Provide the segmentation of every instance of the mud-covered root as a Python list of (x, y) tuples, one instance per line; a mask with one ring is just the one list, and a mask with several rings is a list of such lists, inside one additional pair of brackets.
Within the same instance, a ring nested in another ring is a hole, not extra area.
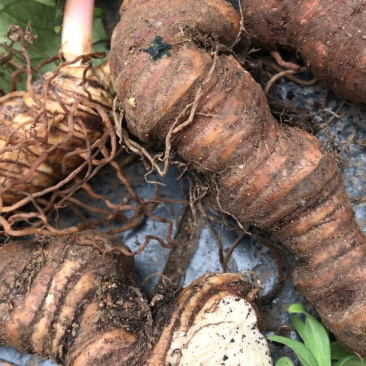
[[(169, 150), (172, 145), (183, 160), (206, 177), (212, 199), (217, 208), (240, 222), (245, 222), (274, 231), (295, 258), (294, 281), (319, 313), (326, 325), (346, 347), (362, 355), (366, 355), (366, 321), (365, 276), (366, 237), (354, 220), (353, 210), (334, 156), (324, 148), (317, 138), (299, 129), (291, 129), (277, 123), (271, 114), (263, 90), (242, 67), (232, 54), (221, 51), (233, 44), (239, 31), (239, 16), (225, 0), (201, 0), (171, 1), (162, 14), (157, 0), (130, 0), (122, 5), (120, 22), (113, 33), (110, 57), (111, 70), (115, 78), (116, 91), (124, 109), (129, 130), (144, 141), (164, 140)], [(192, 8), (199, 11), (195, 17), (188, 17)], [(219, 39), (217, 34), (225, 34), (226, 39)]]
[(35, 353), (48, 357), (65, 366), (117, 366), (207, 365), (221, 361), (228, 365), (244, 364), (250, 366), (259, 365), (272, 365), (268, 346), (261, 332), (262, 324), (256, 304), (256, 291), (245, 276), (238, 274), (210, 274), (202, 277), (180, 292), (164, 289), (169, 296), (158, 295), (158, 305), (151, 307), (137, 286), (133, 257), (123, 255), (127, 248), (108, 235), (93, 230), (40, 242), (15, 242), (4, 245), (0, 250), (0, 342), (10, 345), (22, 352)]
[[(56, 239), (37, 244), (32, 242), (13, 242), (1, 248), (0, 270), (2, 281), (0, 285), (0, 339), (20, 351), (28, 353), (37, 353), (45, 357), (49, 357), (64, 365), (110, 365), (130, 359), (136, 352), (141, 331), (147, 319), (143, 309), (144, 300), (136, 286), (137, 280), (135, 275), (133, 257), (110, 254), (104, 254), (108, 250), (121, 245), (102, 233), (92, 232), (85, 232), (60, 239)], [(91, 239), (95, 246), (90, 246)]]

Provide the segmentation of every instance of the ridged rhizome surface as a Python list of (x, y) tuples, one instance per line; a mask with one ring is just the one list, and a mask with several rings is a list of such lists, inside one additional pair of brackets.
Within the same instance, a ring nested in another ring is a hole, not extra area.
[[(213, 200), (220, 209), (241, 221), (249, 221), (256, 225), (273, 229), (296, 258), (295, 282), (317, 309), (324, 321), (345, 346), (366, 355), (366, 342), (363, 334), (366, 327), (363, 271), (365, 266), (365, 237), (354, 221), (352, 207), (346, 194), (335, 160), (315, 137), (302, 131), (278, 125), (270, 113), (263, 92), (232, 55), (215, 52), (229, 46), (235, 41), (238, 31), (239, 17), (225, 1), (187, 1), (182, 4), (174, 1), (162, 15), (157, 1), (129, 1), (124, 3), (121, 10), (122, 19), (113, 35), (110, 63), (116, 82), (117, 93), (124, 106), (130, 130), (144, 141), (157, 138), (164, 140), (168, 137), (183, 158), (201, 172), (205, 172), (212, 188)], [(351, 288), (352, 297), (344, 298), (342, 288)], [(344, 274), (343, 265), (354, 262), (352, 266)], [(196, 11), (196, 17), (188, 17), (191, 8)], [(329, 298), (334, 305), (331, 311), (329, 305)]]

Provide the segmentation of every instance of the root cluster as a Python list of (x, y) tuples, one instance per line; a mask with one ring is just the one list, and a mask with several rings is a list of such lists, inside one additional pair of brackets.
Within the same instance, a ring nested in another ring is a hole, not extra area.
[[(54, 56), (33, 67), (28, 52), (28, 47), (32, 46), (36, 38), (31, 32), (14, 25), (9, 30), (6, 43), (0, 45), (5, 50), (0, 60), (3, 69), (17, 67), (11, 76), (12, 92), (0, 97), (0, 233), (6, 236), (47, 235), (64, 235), (111, 222), (119, 222), (118, 228), (110, 229), (111, 233), (127, 231), (139, 225), (145, 216), (168, 224), (168, 243), (153, 235), (149, 236), (134, 254), (139, 253), (153, 238), (165, 247), (175, 244), (171, 237), (173, 221), (154, 216), (153, 210), (163, 203), (159, 189), (154, 197), (146, 201), (137, 195), (122, 169), (136, 158), (133, 154), (127, 155), (125, 149), (118, 146), (114, 119), (118, 117), (112, 111), (114, 95), (113, 85), (109, 73), (108, 65), (92, 66), (92, 60), (103, 56), (99, 52), (77, 58), (71, 62), (62, 62), (61, 56)], [(117, 181), (124, 187), (125, 195), (117, 200), (96, 192), (90, 180), (102, 170), (109, 173), (109, 179)], [(62, 210), (69, 210), (78, 219), (60, 224), (59, 215)], [(42, 73), (42, 66), (52, 62), (58, 65), (53, 72)], [(26, 79), (26, 91), (17, 90), (19, 78), (22, 74)], [(23, 61), (23, 65), (19, 64), (19, 58)]]

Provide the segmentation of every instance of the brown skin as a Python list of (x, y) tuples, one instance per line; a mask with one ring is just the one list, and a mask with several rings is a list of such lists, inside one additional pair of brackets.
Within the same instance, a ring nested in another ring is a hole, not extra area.
[[(124, 254), (130, 251), (114, 238), (98, 231), (87, 231), (56, 239), (46, 239), (42, 242), (20, 241), (7, 244), (0, 248), (0, 344), (6, 344), (26, 353), (35, 353), (50, 358), (65, 366), (141, 366), (145, 365), (156, 366), (165, 365), (169, 356), (178, 350), (170, 347), (174, 334), (186, 334), (202, 317), (202, 313), (215, 313), (215, 307), (220, 301), (235, 302), (242, 300), (242, 308), (254, 312), (260, 320), (256, 300), (257, 291), (245, 276), (240, 274), (206, 274), (181, 291), (174, 289), (165, 289), (165, 294), (156, 300), (155, 308), (151, 308), (137, 286), (133, 257)], [(257, 333), (263, 346), (265, 364), (271, 364), (268, 347), (261, 334)], [(245, 318), (237, 320), (239, 325), (245, 323)], [(216, 320), (219, 325), (222, 320), (219, 313)], [(263, 325), (258, 319), (259, 329)], [(248, 337), (254, 333), (249, 331)]]
[(132, 359), (137, 348), (137, 334), (140, 333), (146, 318), (141, 305), (144, 301), (139, 291), (133, 289), (137, 282), (133, 258), (120, 255), (107, 254), (108, 249), (119, 246), (106, 235), (95, 232), (85, 232), (60, 239), (50, 240), (42, 244), (27, 242), (14, 242), (1, 247), (0, 273), (3, 280), (0, 284), (0, 340), (22, 352), (39, 354), (45, 357), (49, 357), (64, 365), (113, 365), (120, 361)]
[(358, 103), (366, 104), (366, 3), (361, 0), (350, 1), (342, 0), (252, 0), (244, 0), (242, 4), (244, 16), (245, 29), (252, 37), (255, 44), (269, 51), (277, 50), (284, 48), (296, 50), (317, 79), (326, 87), (348, 100)]
[[(128, 0), (121, 8), (121, 21), (113, 34), (110, 64), (119, 98), (123, 104), (129, 129), (143, 141), (168, 139), (184, 159), (200, 172), (205, 173), (216, 206), (239, 221), (252, 223), (256, 226), (273, 230), (295, 257), (294, 282), (317, 310), (325, 323), (346, 347), (366, 356), (366, 238), (354, 221), (353, 212), (334, 158), (315, 137), (305, 132), (279, 125), (271, 115), (262, 89), (231, 55), (222, 54), (214, 58), (209, 45), (206, 50), (200, 47), (209, 37), (226, 36), (219, 40), (229, 46), (237, 39), (239, 19), (238, 15), (227, 2), (219, 0), (202, 1), (198, 0), (181, 1), (171, 0), (162, 13), (161, 0)], [(170, 45), (169, 54), (153, 59), (147, 51), (157, 36), (162, 37), (164, 43)], [(179, 129), (173, 129), (188, 120), (187, 125)]]

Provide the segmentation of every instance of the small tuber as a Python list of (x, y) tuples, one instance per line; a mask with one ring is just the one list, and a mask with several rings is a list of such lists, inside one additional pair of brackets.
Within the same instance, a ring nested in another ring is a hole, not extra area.
[(354, 220), (354, 214), (334, 157), (325, 149), (317, 138), (303, 131), (278, 124), (271, 115), (262, 89), (242, 67), (230, 52), (226, 52), (235, 42), (240, 30), (240, 17), (228, 2), (220, 0), (171, 0), (162, 8), (161, 0), (126, 0), (120, 9), (121, 19), (112, 36), (110, 63), (118, 96), (124, 108), (129, 130), (143, 141), (164, 140), (167, 146), (173, 146), (185, 161), (206, 177), (214, 204), (223, 212), (232, 216), (239, 222), (250, 222), (254, 225), (274, 231), (295, 258), (294, 282), (316, 309), (325, 323), (345, 347), (366, 356), (366, 238)]
[(47, 239), (40, 243), (20, 241), (6, 244), (0, 250), (0, 341), (12, 346), (23, 352), (35, 352), (46, 357), (50, 357), (65, 366), (143, 366), (197, 366), (236, 365), (257, 366), (272, 365), (268, 344), (260, 330), (262, 325), (256, 304), (256, 290), (245, 276), (240, 274), (206, 274), (181, 291), (167, 291), (167, 296), (152, 308), (137, 286), (133, 257), (128, 255), (128, 249), (119, 243), (116, 239), (97, 231), (87, 231), (56, 239)]

